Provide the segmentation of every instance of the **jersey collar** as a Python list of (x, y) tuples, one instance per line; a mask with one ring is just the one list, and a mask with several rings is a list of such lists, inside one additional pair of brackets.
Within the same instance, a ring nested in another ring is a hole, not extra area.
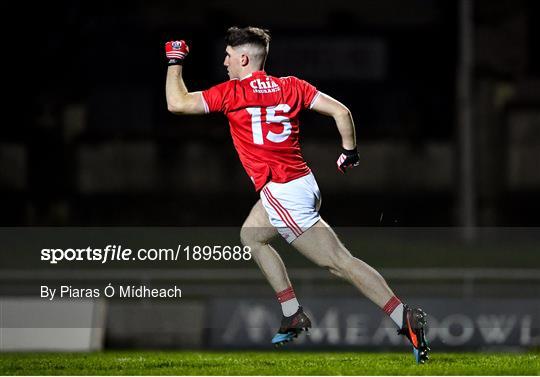
[(253, 76), (262, 75), (266, 75), (266, 72), (263, 70), (259, 70), (261, 71), (255, 71), (241, 78), (240, 79), (241, 82), (243, 80), (249, 78)]

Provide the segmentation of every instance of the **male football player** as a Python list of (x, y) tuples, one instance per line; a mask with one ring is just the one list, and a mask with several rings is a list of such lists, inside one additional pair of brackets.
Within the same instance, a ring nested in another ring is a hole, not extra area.
[(428, 359), (428, 347), (425, 337), (426, 314), (420, 309), (407, 307), (397, 298), (379, 273), (349, 252), (319, 214), (321, 195), (314, 176), (302, 157), (299, 142), (299, 112), (309, 109), (333, 118), (341, 137), (342, 152), (337, 160), (337, 168), (342, 173), (358, 164), (359, 158), (357, 150), (354, 123), (349, 109), (333, 98), (323, 93), (307, 82), (293, 76), (273, 77), (263, 71), (269, 48), (270, 37), (267, 30), (253, 27), (239, 28), (233, 27), (227, 30), (224, 65), (227, 69), (230, 80), (200, 92), (189, 92), (183, 80), (183, 63), (190, 50), (184, 41), (168, 41), (165, 47), (168, 64), (166, 91), (168, 110), (175, 114), (202, 114), (221, 111), (228, 119), (233, 142), (242, 163), (260, 196), (244, 223), (240, 235), (243, 244), (251, 247), (253, 258), (274, 290), (283, 312), (281, 326), (271, 342), (279, 346), (291, 340), (312, 326), (310, 320), (301, 307), (295, 294), (282, 259), (269, 243), (278, 233), (297, 250), (315, 263), (351, 283), (362, 293), (388, 314), (398, 327), (398, 332), (406, 336), (412, 344), (417, 362), (422, 363)]

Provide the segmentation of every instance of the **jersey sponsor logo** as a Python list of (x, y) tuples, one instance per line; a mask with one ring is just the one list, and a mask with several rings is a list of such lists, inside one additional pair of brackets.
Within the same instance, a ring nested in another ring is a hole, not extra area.
[(269, 77), (268, 76), (265, 80), (261, 80), (260, 78), (250, 81), (250, 85), (254, 92), (257, 93), (270, 93), (277, 92), (281, 90), (279, 86)]

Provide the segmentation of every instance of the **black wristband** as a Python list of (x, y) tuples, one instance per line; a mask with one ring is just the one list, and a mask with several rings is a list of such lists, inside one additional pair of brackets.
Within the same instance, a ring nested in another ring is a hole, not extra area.
[(183, 59), (179, 59), (171, 58), (168, 62), (168, 66), (179, 65), (183, 65)]
[(353, 148), (355, 149), (349, 150), (342, 148), (342, 152), (346, 157), (357, 155), (358, 153), (357, 147)]

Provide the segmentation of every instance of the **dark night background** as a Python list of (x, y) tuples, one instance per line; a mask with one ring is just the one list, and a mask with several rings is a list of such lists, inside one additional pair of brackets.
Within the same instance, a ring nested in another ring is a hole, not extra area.
[[(475, 0), (471, 18), (461, 13), (474, 0), (314, 0), (259, 2), (253, 1), (99, 1), (10, 2), (3, 18), (3, 119), (0, 135), (0, 307), (2, 350), (27, 350), (174, 349), (267, 349), (281, 314), (270, 285), (252, 261), (194, 260), (69, 261), (51, 264), (37, 257), (43, 248), (102, 247), (107, 246), (169, 248), (178, 245), (238, 245), (241, 224), (258, 197), (235, 152), (224, 115), (176, 116), (168, 112), (165, 97), (166, 60), (163, 47), (167, 40), (185, 39), (191, 47), (183, 75), (190, 91), (202, 90), (228, 79), (223, 63), (227, 27), (253, 25), (270, 29), (273, 36), (266, 71), (273, 75), (296, 75), (349, 106), (355, 120), (361, 165), (343, 176), (335, 169), (341, 143), (333, 119), (307, 111), (301, 117), (301, 142), (304, 154), (320, 185), (323, 201), (321, 213), (351, 252), (381, 272), (397, 295), (411, 305), (421, 305), (429, 314), (429, 339), (439, 360), (456, 361), (438, 352), (468, 349), (508, 352), (539, 348), (540, 236), (540, 195), (540, 0)], [(306, 339), (305, 348), (371, 350), (394, 349), (390, 343), (364, 342), (362, 336), (385, 326), (378, 309), (360, 296), (354, 287), (315, 266), (279, 238), (275, 241), (299, 297), (322, 332)], [(143, 298), (98, 299), (66, 305), (39, 297), (41, 285), (103, 288), (111, 283), (165, 288), (178, 284), (186, 292), (181, 301)], [(19, 373), (41, 365), (45, 369), (30, 374), (68, 373), (64, 355), (57, 365), (46, 355), (3, 364)], [(466, 120), (471, 120), (472, 148), (463, 148)], [(472, 64), (464, 71), (466, 45), (471, 42)], [(123, 371), (124, 359), (114, 357), (112, 373)], [(472, 85), (466, 102), (460, 94), (469, 78)], [(466, 19), (472, 21), (471, 33), (460, 33)], [(357, 321), (365, 315), (377, 326), (372, 328)], [(152, 368), (170, 367), (170, 361), (152, 363)], [(133, 355), (133, 363), (142, 369), (142, 357)], [(41, 317), (55, 322), (43, 326)], [(250, 337), (236, 335), (244, 328)], [(473, 116), (464, 117), (468, 105)], [(197, 362), (208, 365), (204, 355)]]
[[(24, 26), (14, 31), (17, 68), (23, 71), (16, 85), (23, 95), (4, 99), (7, 114), (0, 135), (0, 222), (3, 226), (52, 225), (110, 225), (239, 226), (258, 198), (233, 149), (226, 119), (222, 115), (177, 117), (167, 112), (164, 90), (166, 68), (163, 46), (168, 39), (186, 39), (192, 48), (185, 68), (185, 80), (189, 90), (201, 90), (227, 79), (223, 63), (223, 35), (228, 26), (260, 26), (270, 29), (273, 37), (266, 69), (272, 75), (298, 75), (350, 107), (356, 123), (362, 164), (348, 175), (340, 176), (334, 167), (341, 143), (332, 119), (306, 112), (302, 119), (302, 143), (307, 161), (317, 177), (323, 196), (322, 216), (336, 226), (459, 226), (457, 147), (456, 69), (458, 58), (458, 10), (456, 2), (428, 0), (254, 2), (240, 1), (208, 1), (188, 2), (162, 0), (150, 2), (138, 1), (50, 2), (29, 6), (24, 11)], [(540, 85), (538, 24), (540, 4), (532, 0), (478, 0), (474, 8), (473, 125), (476, 226), (536, 226), (540, 224)]]

